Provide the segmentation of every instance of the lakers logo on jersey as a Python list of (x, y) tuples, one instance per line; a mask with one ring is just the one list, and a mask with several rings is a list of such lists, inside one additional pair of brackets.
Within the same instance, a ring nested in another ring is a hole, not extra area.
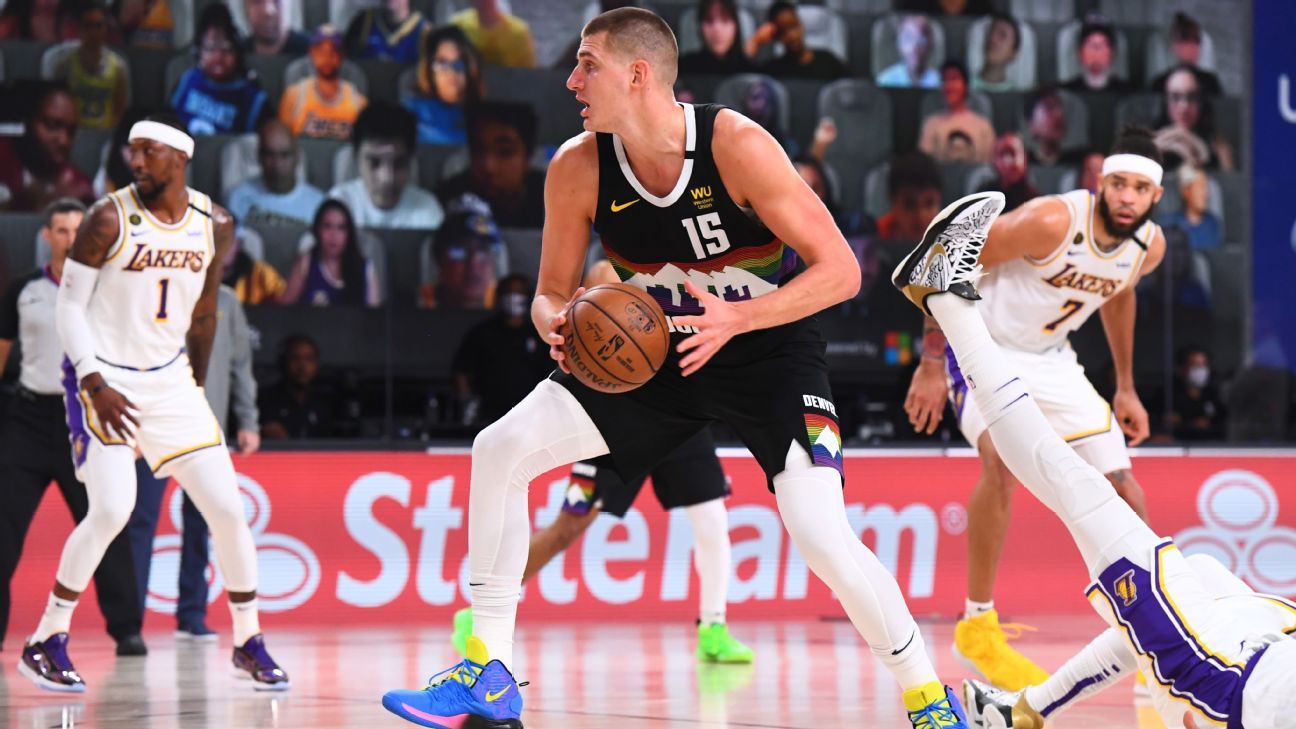
[(1137, 588), (1134, 578), (1134, 570), (1129, 570), (1118, 578), (1114, 584), (1114, 590), (1117, 597), (1121, 599), (1125, 607), (1131, 606), (1138, 598)]
[(135, 246), (134, 252), (123, 270), (139, 272), (151, 268), (187, 268), (196, 273), (203, 271), (205, 251), (201, 251), (177, 249), (152, 249), (148, 244), (140, 243)]
[(1053, 275), (1043, 279), (1046, 283), (1057, 288), (1068, 288), (1099, 295), (1105, 298), (1112, 296), (1120, 288), (1124, 281), (1086, 273), (1081, 273), (1075, 264), (1068, 263), (1062, 270)]

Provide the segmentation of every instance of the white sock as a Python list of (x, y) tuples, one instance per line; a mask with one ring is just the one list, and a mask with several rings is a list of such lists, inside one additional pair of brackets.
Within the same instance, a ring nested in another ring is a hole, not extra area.
[(725, 624), (728, 583), (731, 567), (731, 543), (729, 538), (727, 514), (723, 498), (713, 500), (683, 508), (693, 528), (695, 545), (693, 557), (693, 564), (699, 578), (699, 614), (702, 624)]
[(57, 597), (51, 593), (46, 608), (38, 625), (30, 640), (31, 644), (42, 642), (54, 635), (70, 631), (71, 618), (78, 601), (74, 600), (69, 601)]
[(801, 446), (793, 444), (789, 451), (786, 470), (774, 477), (776, 503), (789, 534), (808, 566), (835, 594), (853, 623), (873, 652), (888, 668), (904, 690), (923, 686), (938, 679), (896, 579), (860, 540), (847, 521), (841, 475), (832, 468), (812, 466), (809, 456)]
[(928, 298), (928, 306), (942, 327), (979, 409), (984, 413), (997, 452), (1017, 478), (1046, 506), (1056, 513), (1071, 532), (1091, 574), (1095, 576), (1121, 556), (1149, 568), (1151, 550), (1160, 540), (1118, 496), (1108, 480), (1077, 455), (1053, 430), (992, 338), (973, 302), (951, 295), (939, 295)]
[(982, 615), (995, 609), (995, 605), (993, 600), (985, 602), (978, 602), (970, 599), (966, 599), (964, 617), (969, 618), (976, 617)]
[(259, 623), (258, 600), (254, 598), (249, 601), (236, 603), (230, 600), (229, 604), (233, 623), (233, 638), (236, 646), (242, 646), (249, 639), (262, 632)]
[(1050, 719), (1075, 702), (1101, 691), (1136, 669), (1136, 662), (1119, 633), (1114, 629), (1107, 629), (1055, 672), (1041, 685), (1028, 687), (1025, 692), (1026, 701), (1034, 709)]

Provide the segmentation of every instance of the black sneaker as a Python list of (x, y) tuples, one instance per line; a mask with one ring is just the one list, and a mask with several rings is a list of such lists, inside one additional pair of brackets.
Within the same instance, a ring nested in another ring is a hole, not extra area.
[(140, 634), (132, 634), (118, 639), (116, 643), (116, 656), (143, 656), (148, 654), (147, 647)]

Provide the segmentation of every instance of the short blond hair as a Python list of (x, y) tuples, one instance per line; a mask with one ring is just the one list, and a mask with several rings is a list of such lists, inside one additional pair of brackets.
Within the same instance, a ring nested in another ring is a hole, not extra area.
[(651, 11), (635, 7), (624, 7), (605, 12), (590, 20), (582, 31), (581, 37), (586, 38), (601, 33), (606, 33), (609, 47), (618, 53), (637, 59), (643, 58), (651, 65), (665, 84), (673, 86), (678, 74), (678, 45), (673, 31), (661, 17)]

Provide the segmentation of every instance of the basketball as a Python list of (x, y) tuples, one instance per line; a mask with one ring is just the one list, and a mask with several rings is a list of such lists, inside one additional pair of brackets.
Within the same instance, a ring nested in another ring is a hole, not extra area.
[(574, 303), (569, 312), (563, 348), (569, 370), (586, 385), (596, 390), (613, 394), (628, 392), (644, 384), (655, 375), (665, 360), (669, 345), (669, 335), (664, 314), (658, 303), (642, 290), (625, 283), (613, 283), (591, 287)]

